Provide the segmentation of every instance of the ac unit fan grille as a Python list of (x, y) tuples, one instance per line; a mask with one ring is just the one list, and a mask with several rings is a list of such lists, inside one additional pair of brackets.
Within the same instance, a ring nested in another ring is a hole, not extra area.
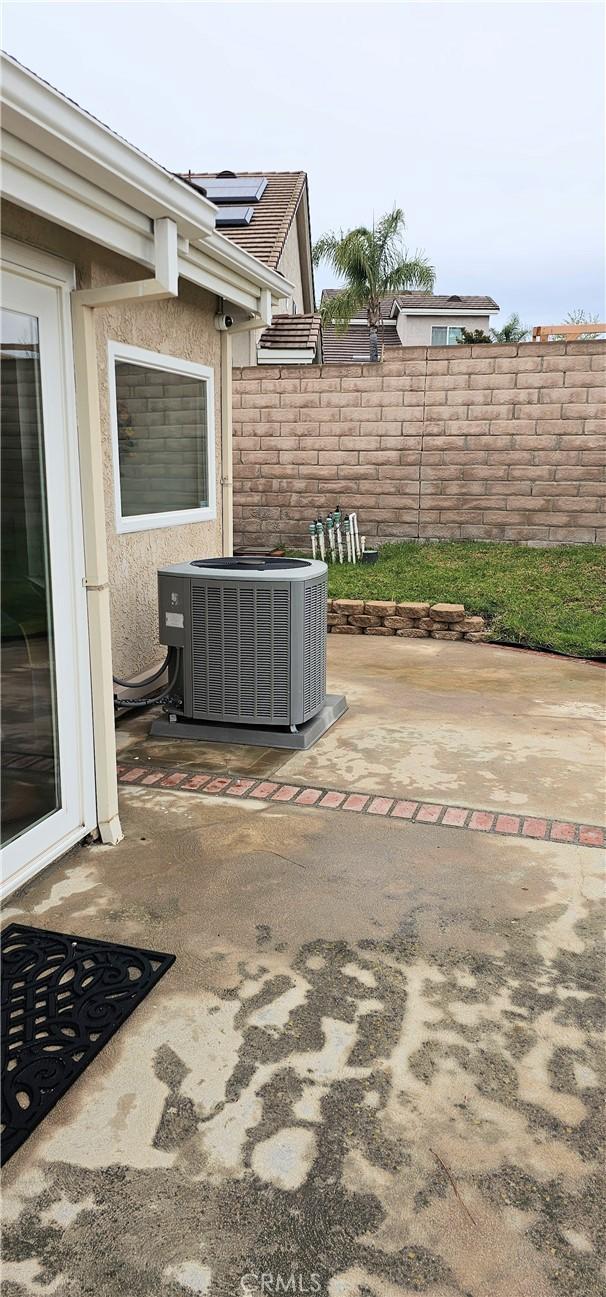
[(290, 587), (228, 584), (218, 585), (192, 582), (192, 616), (193, 716), (200, 719), (259, 721), (288, 724), (290, 711), (290, 671), (289, 648), (290, 626)]

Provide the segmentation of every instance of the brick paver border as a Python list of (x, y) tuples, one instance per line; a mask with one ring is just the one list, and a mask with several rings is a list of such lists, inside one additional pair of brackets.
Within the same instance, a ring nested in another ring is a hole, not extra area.
[(181, 791), (196, 794), (267, 801), (317, 809), (356, 813), (433, 826), (442, 826), (502, 837), (512, 837), (591, 847), (603, 847), (606, 839), (606, 830), (601, 826), (534, 816), (416, 800), (397, 799), (393, 796), (287, 783), (241, 776), (201, 772), (197, 773), (154, 767), (147, 764), (133, 765), (119, 764), (118, 780), (128, 786), (153, 787), (154, 791), (162, 790)]

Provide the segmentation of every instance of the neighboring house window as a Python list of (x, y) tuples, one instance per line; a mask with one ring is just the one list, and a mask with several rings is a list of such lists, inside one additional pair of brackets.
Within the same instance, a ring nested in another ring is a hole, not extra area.
[(432, 326), (431, 345), (442, 346), (451, 345), (455, 345), (463, 332), (463, 328), (456, 326)]
[(208, 520), (216, 517), (215, 496), (214, 412), (213, 370), (205, 366), (114, 342), (109, 342), (110, 413), (112, 426), (116, 525), (120, 533)]

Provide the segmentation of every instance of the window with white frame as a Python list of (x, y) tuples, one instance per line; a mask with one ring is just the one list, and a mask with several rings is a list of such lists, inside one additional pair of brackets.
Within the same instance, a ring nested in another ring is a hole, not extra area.
[(120, 533), (212, 519), (216, 516), (215, 498), (214, 411), (213, 370), (203, 365), (110, 341), (109, 345), (110, 411), (112, 424), (116, 525)]
[(431, 337), (431, 345), (441, 346), (454, 345), (457, 343), (463, 332), (462, 328), (458, 326), (432, 326)]

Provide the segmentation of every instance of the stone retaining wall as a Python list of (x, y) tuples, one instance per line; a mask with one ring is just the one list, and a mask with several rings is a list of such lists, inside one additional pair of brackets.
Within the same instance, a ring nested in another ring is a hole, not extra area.
[(347, 635), (396, 636), (412, 638), (430, 637), (443, 640), (465, 640), (480, 643), (488, 638), (486, 619), (482, 616), (466, 614), (464, 605), (443, 603), (380, 601), (369, 601), (350, 599), (334, 599), (328, 601), (328, 633)]

